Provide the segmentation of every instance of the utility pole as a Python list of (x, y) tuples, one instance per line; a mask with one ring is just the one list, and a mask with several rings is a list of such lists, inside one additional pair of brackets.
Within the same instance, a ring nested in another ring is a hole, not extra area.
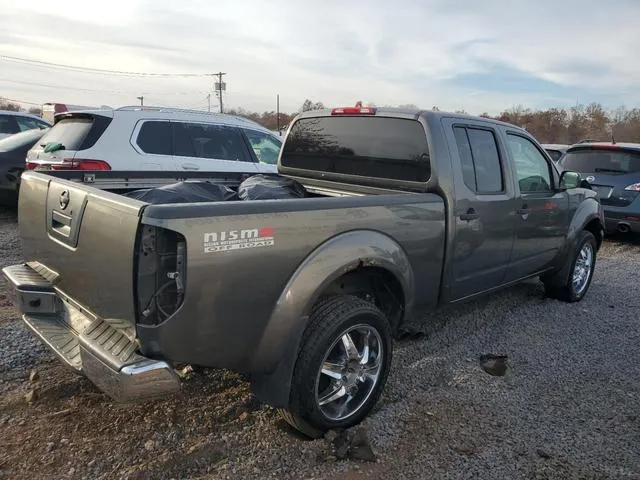
[(277, 94), (277, 129), (279, 134), (281, 133), (280, 130), (280, 120), (279, 115), (280, 117), (279, 106), (279, 94)]
[(143, 106), (143, 102), (144, 96), (140, 96), (136, 98), (139, 100), (140, 100), (140, 105)]
[(211, 112), (211, 94), (209, 94), (207, 95), (208, 105), (208, 112)]
[(226, 85), (227, 84), (222, 81), (222, 76), (227, 74), (223, 72), (217, 72), (219, 73), (213, 75), (218, 76), (218, 82), (215, 83), (215, 89), (217, 94), (219, 98), (220, 109), (220, 113), (223, 113), (223, 97), (222, 92), (227, 90), (226, 89)]

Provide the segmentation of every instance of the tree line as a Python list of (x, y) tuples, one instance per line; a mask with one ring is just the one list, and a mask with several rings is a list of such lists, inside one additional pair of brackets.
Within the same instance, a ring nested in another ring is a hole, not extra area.
[[(640, 108), (627, 108), (623, 106), (613, 110), (607, 110), (601, 104), (592, 103), (585, 105), (578, 105), (568, 108), (552, 108), (541, 110), (534, 110), (520, 106), (508, 109), (495, 116), (484, 113), (479, 116), (499, 120), (519, 126), (525, 129), (542, 143), (572, 144), (582, 140), (610, 141), (613, 137), (617, 142), (633, 142), (640, 143)], [(226, 113), (242, 116), (254, 121), (271, 130), (283, 129), (300, 112), (325, 108), (323, 103), (306, 99), (296, 113), (278, 113), (273, 110), (260, 113), (241, 108), (229, 109)], [(22, 111), (23, 109), (19, 104), (0, 98), (0, 110)], [(40, 108), (29, 108), (30, 113), (41, 115)], [(396, 105), (402, 108), (419, 108), (412, 104)], [(376, 106), (370, 103), (355, 102), (367, 106)], [(437, 106), (433, 106), (432, 110), (439, 110)], [(467, 113), (462, 110), (456, 113)]]
[[(485, 112), (479, 116), (491, 118), (523, 127), (542, 143), (572, 144), (582, 140), (609, 141), (613, 138), (618, 142), (633, 142), (640, 143), (640, 108), (628, 108), (621, 106), (614, 110), (607, 110), (598, 102), (585, 105), (578, 105), (568, 108), (553, 108), (538, 110), (529, 109), (519, 105), (492, 116)], [(278, 124), (276, 111), (259, 113), (238, 109), (228, 112), (245, 116), (274, 131)], [(288, 124), (298, 112), (324, 108), (323, 103), (307, 99), (296, 113), (290, 114), (280, 113), (280, 127)], [(413, 104), (396, 105), (401, 108), (419, 108)], [(439, 110), (438, 106), (433, 106), (431, 110)], [(365, 106), (376, 106), (370, 102)], [(455, 113), (466, 113), (464, 110)]]
[(0, 96), (0, 110), (9, 111), (13, 111), (17, 112), (26, 111), (34, 115), (41, 116), (42, 112), (41, 108), (37, 107), (32, 107), (26, 110), (20, 105), (14, 102), (5, 99)]

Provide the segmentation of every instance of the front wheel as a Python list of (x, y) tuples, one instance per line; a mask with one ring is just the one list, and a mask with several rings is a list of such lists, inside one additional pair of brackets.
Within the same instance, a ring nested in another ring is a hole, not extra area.
[(552, 278), (544, 284), (547, 296), (568, 302), (574, 302), (579, 301), (584, 297), (590, 286), (595, 267), (597, 246), (596, 240), (593, 234), (587, 231), (582, 231), (576, 244), (576, 248), (571, 259), (571, 265), (568, 276), (562, 285), (555, 285)]
[(289, 408), (281, 411), (285, 420), (306, 435), (315, 438), (332, 428), (347, 428), (360, 422), (376, 404), (384, 387), (391, 362), (392, 350), (390, 325), (384, 315), (371, 303), (354, 296), (338, 296), (325, 299), (313, 309), (309, 323), (302, 340), (292, 380)]

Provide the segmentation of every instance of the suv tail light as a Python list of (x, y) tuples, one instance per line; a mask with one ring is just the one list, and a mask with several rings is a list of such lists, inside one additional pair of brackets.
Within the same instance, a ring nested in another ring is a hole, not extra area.
[(375, 107), (338, 107), (340, 108), (335, 108), (331, 110), (331, 115), (373, 115), (377, 112)]
[(56, 170), (81, 170), (94, 171), (98, 170), (103, 171), (108, 171), (112, 169), (107, 162), (100, 160), (76, 158), (65, 158), (62, 163), (47, 163), (43, 164), (32, 162), (27, 162), (26, 167), (29, 170), (33, 170), (38, 169), (41, 165), (45, 165), (47, 169)]

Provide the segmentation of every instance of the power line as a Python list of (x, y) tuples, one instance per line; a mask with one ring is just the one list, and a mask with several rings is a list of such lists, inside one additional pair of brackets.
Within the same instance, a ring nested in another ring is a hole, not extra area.
[(195, 73), (155, 73), (137, 72), (113, 70), (84, 67), (41, 61), (3, 55), (0, 55), (0, 60), (11, 62), (28, 64), (44, 68), (48, 68), (68, 70), (86, 73), (108, 75), (131, 76), (156, 77), (210, 77), (216, 74), (204, 73), (197, 74)]
[(111, 90), (91, 89), (79, 87), (74, 87), (68, 86), (47, 84), (32, 82), (14, 80), (10, 79), (0, 78), (0, 82), (14, 83), (22, 85), (26, 85), (50, 88), (63, 89), (81, 91), (103, 93), (119, 94), (128, 95), (139, 94), (172, 95), (192, 95), (205, 93), (205, 91), (177, 92), (169, 92), (165, 93), (157, 92), (125, 91), (119, 90)]

